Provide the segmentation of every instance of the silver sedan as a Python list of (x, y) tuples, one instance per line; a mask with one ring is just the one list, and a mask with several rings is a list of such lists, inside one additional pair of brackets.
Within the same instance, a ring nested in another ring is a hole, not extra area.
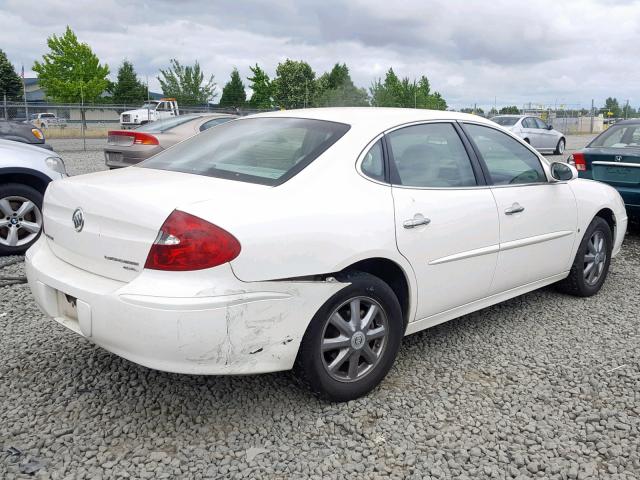
[(544, 121), (537, 117), (520, 115), (501, 115), (491, 118), (491, 120), (523, 139), (541, 153), (552, 153), (556, 155), (563, 155), (566, 145), (566, 140), (563, 133), (556, 130), (550, 125), (547, 125)]

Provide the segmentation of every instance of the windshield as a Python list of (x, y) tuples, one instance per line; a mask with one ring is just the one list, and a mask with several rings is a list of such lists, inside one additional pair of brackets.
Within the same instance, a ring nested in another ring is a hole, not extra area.
[(40, 118), (55, 118), (55, 115), (51, 113), (45, 113), (40, 115)]
[(279, 185), (295, 175), (331, 146), (349, 130), (349, 125), (327, 121), (292, 118), (249, 118), (223, 124), (208, 130), (161, 153), (139, 164), (143, 167), (197, 174), (269, 185)]
[(146, 124), (140, 127), (136, 128), (136, 131), (151, 133), (161, 133), (169, 130), (192, 120), (200, 117), (202, 115), (192, 114), (190, 115), (185, 115), (164, 119)]
[(588, 146), (589, 147), (628, 148), (640, 148), (640, 124), (635, 124), (621, 125), (617, 124), (610, 127), (592, 141)]
[(519, 117), (498, 116), (496, 117), (491, 118), (491, 122), (492, 121), (502, 126), (512, 126), (516, 124), (519, 119)]
[(150, 102), (148, 102), (142, 105), (141, 109), (154, 109), (157, 107), (158, 103)]

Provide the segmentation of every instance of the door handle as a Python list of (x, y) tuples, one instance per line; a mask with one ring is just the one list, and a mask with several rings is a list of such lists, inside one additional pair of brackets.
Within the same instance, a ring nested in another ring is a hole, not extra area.
[(505, 209), (505, 213), (506, 215), (510, 215), (522, 212), (526, 209), (518, 203), (516, 201), (512, 206)]
[(411, 229), (420, 226), (424, 225), (428, 225), (431, 221), (429, 218), (425, 218), (424, 216), (420, 214), (416, 214), (412, 219), (405, 220), (403, 223), (403, 227), (407, 229)]

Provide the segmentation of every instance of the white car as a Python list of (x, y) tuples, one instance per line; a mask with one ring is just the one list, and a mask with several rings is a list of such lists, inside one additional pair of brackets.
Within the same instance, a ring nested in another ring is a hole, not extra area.
[(67, 177), (63, 160), (54, 152), (44, 149), (39, 146), (13, 141), (0, 139), (0, 255), (12, 255), (24, 253), (36, 240), (41, 233), (42, 223), (42, 205), (44, 192), (51, 181)]
[(51, 185), (44, 199), (45, 235), (26, 254), (26, 270), (31, 290), (45, 314), (91, 341), (131, 361), (155, 369), (192, 374), (254, 374), (295, 368), (314, 391), (332, 400), (351, 400), (372, 390), (389, 371), (404, 336), (558, 281), (566, 291), (583, 296), (596, 294), (604, 282), (611, 259), (620, 250), (628, 221), (620, 195), (607, 185), (577, 178), (576, 169), (564, 163), (550, 163), (528, 145), (489, 121), (471, 115), (414, 109), (330, 108), (265, 113), (233, 121), (197, 135), (133, 167), (69, 178)]
[(542, 153), (561, 155), (564, 153), (566, 145), (566, 139), (563, 133), (554, 129), (551, 125), (547, 125), (544, 121), (537, 117), (522, 115), (500, 115), (490, 119), (494, 122), (518, 136)]

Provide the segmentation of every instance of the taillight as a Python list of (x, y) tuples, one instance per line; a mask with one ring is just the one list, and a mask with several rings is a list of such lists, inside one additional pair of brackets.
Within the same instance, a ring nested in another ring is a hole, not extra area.
[(150, 250), (145, 264), (145, 268), (157, 270), (174, 271), (186, 271), (210, 268), (229, 262), (238, 256), (241, 250), (241, 245), (233, 235), (221, 228), (200, 218), (175, 209), (164, 222)]
[(587, 170), (586, 161), (583, 153), (578, 152), (574, 152), (570, 157), (569, 156), (568, 163), (574, 166), (579, 171), (585, 171)]
[[(159, 145), (158, 139), (154, 136), (148, 133), (124, 130), (108, 131), (108, 143), (118, 145), (125, 145), (127, 140), (130, 144), (143, 145)], [(124, 142), (118, 141), (120, 139), (126, 140)]]

